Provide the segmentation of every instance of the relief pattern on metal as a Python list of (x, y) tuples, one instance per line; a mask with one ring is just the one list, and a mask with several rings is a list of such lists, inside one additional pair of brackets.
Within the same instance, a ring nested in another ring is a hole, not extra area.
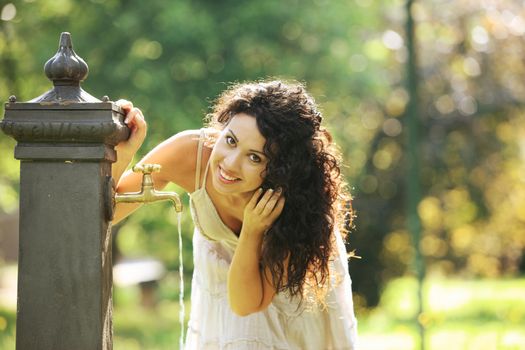
[(85, 141), (94, 142), (92, 141), (105, 142), (115, 145), (123, 138), (119, 135), (128, 131), (122, 122), (118, 124), (112, 121), (108, 122), (81, 122), (59, 121), (40, 121), (36, 120), (28, 121), (3, 120), (0, 124), (0, 127), (4, 133), (11, 136), (18, 141), (47, 142), (45, 141), (62, 142), (78, 142)]

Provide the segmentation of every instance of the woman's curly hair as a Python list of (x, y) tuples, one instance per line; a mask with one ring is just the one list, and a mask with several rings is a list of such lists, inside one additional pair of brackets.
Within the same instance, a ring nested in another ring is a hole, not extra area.
[[(313, 99), (306, 91), (302, 84), (277, 81), (264, 81), (233, 85), (219, 96), (209, 117), (209, 126), (222, 130), (235, 114), (244, 113), (255, 117), (259, 132), (267, 139), (263, 150), (269, 159), (266, 169), (262, 188), (282, 188), (286, 202), (283, 211), (264, 237), (261, 264), (262, 268), (268, 267), (275, 287), (278, 292), (287, 291), (293, 296), (305, 296), (305, 292), (313, 290), (316, 296), (323, 296), (329, 275), (329, 261), (335, 248), (333, 233), (337, 227), (345, 238), (353, 215), (351, 205), (351, 199), (340, 172), (340, 153), (335, 146), (331, 135), (321, 124), (323, 118)], [(288, 258), (287, 268), (285, 262)]]

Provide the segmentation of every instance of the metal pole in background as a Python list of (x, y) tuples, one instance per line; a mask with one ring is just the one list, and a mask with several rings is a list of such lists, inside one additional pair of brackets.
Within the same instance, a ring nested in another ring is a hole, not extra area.
[(420, 338), (420, 349), (425, 350), (425, 331), (421, 319), (423, 312), (423, 293), (422, 289), (425, 272), (424, 264), (420, 250), (421, 230), (421, 224), (417, 209), (419, 203), (421, 199), (421, 192), (419, 174), (420, 166), (419, 162), (420, 154), (420, 145), (418, 132), (419, 126), (418, 86), (417, 67), (417, 62), (415, 42), (415, 26), (412, 14), (414, 0), (407, 0), (406, 7), (406, 34), (408, 58), (406, 68), (406, 84), (409, 96), (406, 115), (407, 151), (408, 156), (407, 193), (407, 225), (412, 238), (412, 242), (414, 249), (413, 270), (418, 281), (417, 285), (418, 305), (416, 319), (415, 321), (417, 325)]

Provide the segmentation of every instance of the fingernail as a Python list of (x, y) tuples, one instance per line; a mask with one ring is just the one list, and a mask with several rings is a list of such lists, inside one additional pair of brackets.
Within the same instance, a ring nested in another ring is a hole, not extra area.
[(282, 188), (280, 186), (277, 190), (278, 193), (281, 193), (282, 192)]

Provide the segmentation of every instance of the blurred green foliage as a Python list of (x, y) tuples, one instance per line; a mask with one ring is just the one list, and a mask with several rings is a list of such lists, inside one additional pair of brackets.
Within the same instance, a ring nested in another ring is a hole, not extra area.
[[(44, 93), (52, 85), (43, 74), (43, 63), (55, 53), (60, 32), (71, 31), (75, 51), (89, 63), (91, 73), (82, 87), (94, 96), (109, 95), (111, 99), (128, 98), (143, 110), (149, 123), (149, 135), (136, 160), (162, 140), (183, 129), (200, 127), (213, 99), (231, 82), (273, 77), (290, 78), (305, 82), (324, 112), (325, 119), (345, 157), (345, 174), (355, 196), (356, 227), (348, 242), (363, 259), (351, 261), (350, 265), (358, 307), (378, 304), (382, 288), (389, 279), (405, 274), (414, 254), (405, 222), (404, 190), (406, 174), (404, 119), (408, 98), (404, 80), (407, 55), (404, 37), (404, 0), (373, 1), (369, 0), (210, 1), (66, 0), (0, 1), (0, 96), (4, 100), (14, 93), (23, 102)], [(421, 176), (424, 197), (418, 207), (424, 230), (420, 248), (424, 256), (427, 273), (434, 276), (489, 277), (518, 275), (524, 271), (525, 227), (525, 124), (523, 117), (525, 94), (525, 65), (523, 58), (525, 14), (518, 1), (417, 1), (413, 13), (416, 22), (418, 70), (420, 76)], [(116, 239), (124, 256), (152, 255), (162, 260), (171, 272), (176, 270), (178, 249), (174, 209), (158, 204), (143, 207), (122, 224)], [(18, 186), (18, 162), (12, 158), (15, 141), (0, 135), (0, 213), (16, 213)], [(186, 209), (183, 218), (186, 273), (191, 274), (191, 223)]]

